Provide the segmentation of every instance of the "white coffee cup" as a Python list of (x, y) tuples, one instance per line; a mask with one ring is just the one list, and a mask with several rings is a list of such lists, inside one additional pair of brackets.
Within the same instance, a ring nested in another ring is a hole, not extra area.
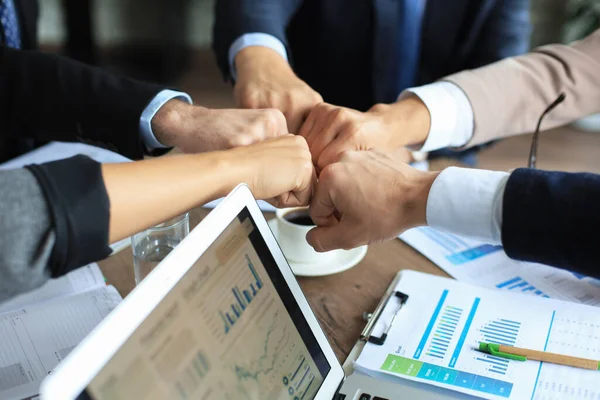
[(306, 263), (325, 262), (331, 260), (336, 255), (333, 251), (321, 253), (316, 252), (306, 240), (306, 234), (315, 226), (310, 219), (307, 207), (296, 207), (298, 208), (277, 209), (276, 214), (278, 229), (278, 242), (283, 252), (287, 259), (296, 263)]

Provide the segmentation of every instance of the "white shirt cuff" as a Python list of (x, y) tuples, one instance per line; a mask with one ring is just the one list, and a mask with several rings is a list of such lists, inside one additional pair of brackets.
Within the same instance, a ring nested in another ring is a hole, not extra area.
[(429, 110), (431, 121), (430, 130), (427, 139), (419, 151), (426, 152), (449, 147), (461, 147), (468, 143), (473, 134), (473, 127), (474, 121), (473, 110), (466, 94), (456, 85), (450, 82), (439, 81), (435, 83), (414, 88), (410, 88), (401, 93), (398, 100), (405, 98), (411, 93), (419, 97)]
[(490, 244), (501, 244), (502, 209), (504, 190), (510, 173), (451, 167), (441, 172), (432, 185), (427, 202), (426, 211), (427, 222), (430, 227), (460, 235), (476, 238)]
[(144, 110), (140, 118), (139, 127), (141, 136), (146, 148), (150, 151), (160, 148), (164, 148), (168, 147), (164, 145), (157, 140), (153, 132), (151, 123), (153, 118), (163, 105), (170, 100), (176, 98), (191, 104), (193, 103), (191, 98), (188, 94), (181, 92), (166, 89), (158, 93), (152, 100)]
[(269, 48), (275, 51), (288, 62), (286, 47), (279, 39), (269, 34), (263, 33), (249, 33), (241, 36), (235, 40), (229, 48), (228, 57), (231, 75), (234, 80), (236, 79), (235, 56), (236, 58), (237, 53), (247, 47), (254, 46), (260, 46)]

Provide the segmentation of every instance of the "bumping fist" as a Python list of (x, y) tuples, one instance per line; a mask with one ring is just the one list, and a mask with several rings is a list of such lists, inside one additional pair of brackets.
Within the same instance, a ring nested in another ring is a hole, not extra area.
[(232, 168), (223, 168), (224, 171), (233, 171), (233, 178), (248, 184), (256, 198), (266, 200), (278, 208), (308, 205), (313, 192), (313, 187), (316, 182), (316, 176), (307, 144), (303, 137), (288, 134), (245, 147), (241, 147), (221, 153), (228, 159), (227, 164)]
[(288, 131), (292, 133), (298, 133), (301, 125), (315, 104), (322, 102), (322, 97), (303, 81), (297, 77), (285, 59), (271, 49), (256, 46), (246, 48), (238, 53), (235, 60), (237, 75), (237, 79), (234, 90), (234, 95), (237, 105), (242, 108), (274, 108), (283, 112), (287, 122)]
[[(378, 103), (367, 112), (362, 112), (325, 103), (315, 106), (301, 128), (300, 133), (308, 142), (315, 165), (322, 169), (336, 160), (342, 152), (352, 150), (365, 150), (376, 148), (388, 151), (394, 151), (413, 142), (413, 135), (417, 132), (429, 132), (429, 113), (426, 107), (415, 95), (400, 102), (388, 105)], [(407, 162), (411, 160), (409, 153), (405, 151), (407, 158), (402, 161)]]
[(157, 139), (165, 145), (179, 147), (184, 153), (195, 153), (229, 149), (241, 146), (245, 146), (288, 133), (285, 119), (282, 113), (275, 109), (251, 110), (225, 109), (211, 109), (187, 104), (178, 100), (171, 100), (160, 109), (152, 120), (152, 127)]
[(310, 207), (310, 216), (317, 227), (308, 232), (307, 240), (316, 251), (322, 252), (337, 249), (349, 249), (363, 245), (377, 243), (396, 237), (402, 232), (410, 228), (426, 224), (426, 205), (429, 192), (437, 173), (419, 171), (403, 163), (397, 154), (384, 153), (372, 151), (349, 151), (344, 153), (338, 161), (327, 166), (321, 173)]

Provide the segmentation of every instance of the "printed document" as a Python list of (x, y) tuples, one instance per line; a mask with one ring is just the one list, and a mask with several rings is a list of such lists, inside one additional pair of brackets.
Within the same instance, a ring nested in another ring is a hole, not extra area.
[(595, 306), (600, 306), (600, 280), (572, 272), (540, 264), (528, 263), (511, 260), (505, 253), (501, 246), (494, 246), (470, 239), (438, 231), (428, 227), (411, 229), (398, 237), (421, 253), (457, 280), (499, 290), (517, 292), (535, 296), (565, 300)]
[[(448, 279), (405, 270), (395, 289), (410, 296), (398, 314), (383, 345), (366, 344), (355, 364), (356, 371), (374, 376), (386, 376), (421, 382), (488, 399), (600, 399), (599, 372), (534, 361), (514, 361), (489, 355), (475, 350), (482, 341), (600, 360), (600, 314), (595, 307), (551, 299), (480, 288)], [(398, 306), (392, 297), (374, 329), (373, 335), (379, 335), (389, 323)]]

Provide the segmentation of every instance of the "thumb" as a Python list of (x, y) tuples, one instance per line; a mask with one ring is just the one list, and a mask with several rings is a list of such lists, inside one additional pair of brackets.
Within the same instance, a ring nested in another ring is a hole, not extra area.
[(351, 238), (347, 236), (348, 229), (345, 228), (343, 223), (338, 223), (331, 226), (322, 226), (311, 229), (307, 234), (306, 237), (307, 242), (318, 252), (324, 252), (341, 248), (349, 248), (351, 247), (348, 242)]

